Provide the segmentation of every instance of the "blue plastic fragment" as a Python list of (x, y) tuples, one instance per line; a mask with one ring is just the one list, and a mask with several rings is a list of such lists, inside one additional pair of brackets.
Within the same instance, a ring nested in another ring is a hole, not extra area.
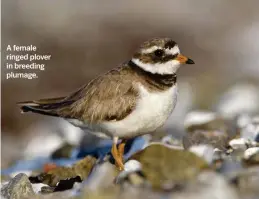
[[(72, 164), (88, 155), (94, 156), (98, 159), (102, 160), (107, 154), (110, 154), (111, 149), (112, 145), (112, 141), (110, 140), (101, 140), (97, 145), (93, 147), (85, 146), (77, 148), (76, 148), (72, 151), (71, 158), (69, 159), (52, 159), (48, 157), (39, 157), (29, 160), (21, 160), (17, 161), (14, 165), (8, 168), (1, 171), (1, 175), (6, 175), (10, 174), (14, 172), (25, 171), (31, 171), (41, 169), (43, 168), (44, 164), (49, 163), (53, 163), (57, 165), (58, 166), (71, 166)], [(142, 149), (146, 142), (144, 138), (142, 137), (138, 137), (127, 141), (125, 148), (125, 152), (124, 159), (128, 159), (131, 155), (137, 151)]]

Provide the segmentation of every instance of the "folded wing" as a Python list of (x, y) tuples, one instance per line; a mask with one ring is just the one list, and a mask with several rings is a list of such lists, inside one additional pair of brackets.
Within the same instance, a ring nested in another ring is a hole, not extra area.
[(129, 75), (130, 69), (126, 67), (122, 67), (110, 71), (106, 74), (95, 79), (88, 84), (83, 86), (77, 91), (66, 97), (36, 100), (18, 103), (23, 113), (24, 112), (32, 112), (47, 115), (60, 117), (77, 119), (89, 123), (93, 123), (112, 120), (121, 120), (131, 113), (135, 107), (138, 94), (136, 90), (134, 89), (132, 76)]

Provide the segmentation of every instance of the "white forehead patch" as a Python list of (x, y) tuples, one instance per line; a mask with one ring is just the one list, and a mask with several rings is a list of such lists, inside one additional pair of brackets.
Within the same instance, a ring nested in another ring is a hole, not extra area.
[[(165, 52), (166, 54), (171, 55), (169, 54), (173, 55), (181, 53), (180, 52), (178, 45), (175, 45), (174, 47), (170, 49), (166, 49)], [(145, 49), (142, 50), (141, 53), (146, 54), (151, 53), (159, 49), (163, 49), (160, 47), (156, 46), (152, 46), (152, 47)]]
[(166, 48), (165, 53), (171, 55), (169, 54), (173, 55), (178, 54), (180, 53), (180, 49), (179, 49), (178, 45), (175, 45), (174, 47), (170, 49), (167, 49)]

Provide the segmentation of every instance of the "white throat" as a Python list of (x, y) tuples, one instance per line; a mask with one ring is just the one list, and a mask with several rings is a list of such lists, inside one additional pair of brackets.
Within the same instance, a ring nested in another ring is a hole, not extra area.
[(154, 64), (146, 63), (141, 62), (139, 59), (133, 57), (132, 62), (135, 64), (140, 67), (144, 70), (150, 72), (154, 74), (172, 74), (176, 73), (176, 72), (180, 66), (180, 62), (176, 60), (172, 60), (165, 63), (158, 63)]

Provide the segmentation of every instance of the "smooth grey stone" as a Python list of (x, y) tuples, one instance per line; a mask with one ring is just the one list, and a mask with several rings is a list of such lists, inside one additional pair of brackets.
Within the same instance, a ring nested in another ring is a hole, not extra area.
[(30, 197), (34, 195), (35, 195), (31, 184), (26, 174), (21, 173), (17, 175), (8, 183), (8, 184), (2, 187), (1, 191), (1, 195), (7, 199), (16, 199)]

